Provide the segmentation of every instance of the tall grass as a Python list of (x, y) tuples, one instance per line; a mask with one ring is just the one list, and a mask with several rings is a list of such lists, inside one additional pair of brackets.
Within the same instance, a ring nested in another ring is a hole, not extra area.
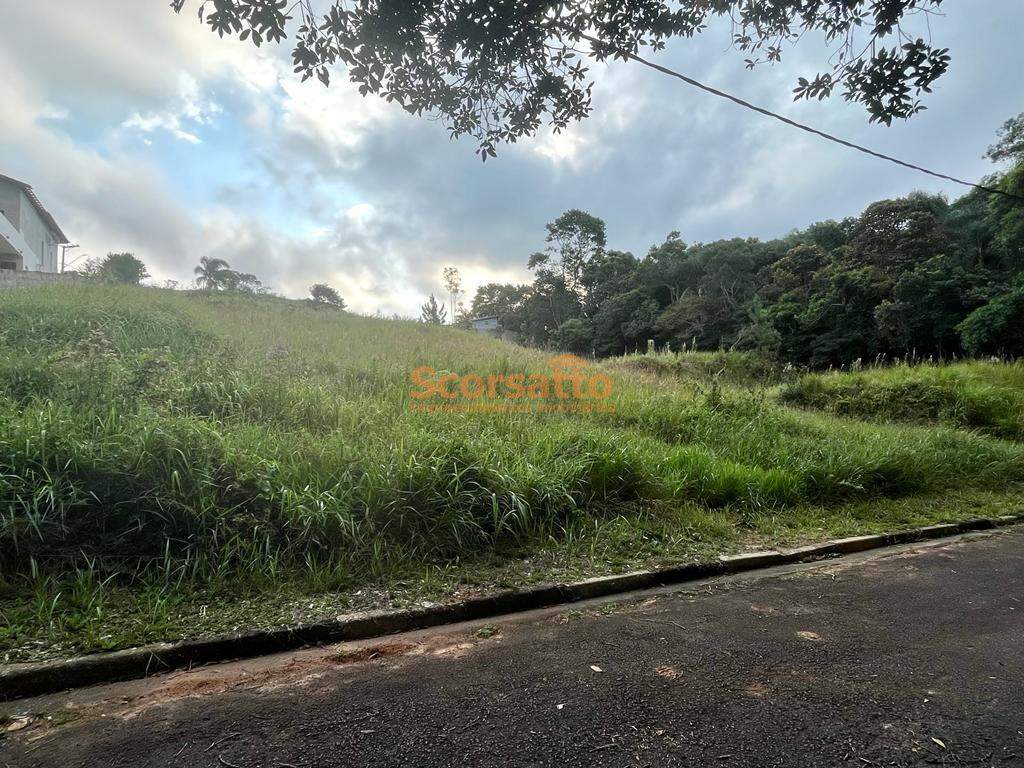
[(761, 354), (753, 352), (720, 351), (716, 352), (698, 351), (685, 351), (681, 353), (628, 354), (609, 363), (614, 369), (645, 372), (657, 377), (670, 377), (676, 379), (725, 383), (743, 386), (775, 384), (792, 377), (790, 371), (783, 365)]
[[(547, 372), (547, 355), (461, 331), (331, 312), (272, 298), (176, 293), (145, 289), (80, 286), (5, 292), (0, 301), (0, 570), (29, 579), (72, 570), (166, 585), (184, 579), (216, 579), (298, 572), (317, 579), (378, 576), (411, 563), (443, 563), (541, 540), (564, 539), (586, 526), (653, 509), (701, 508), (721, 511), (739, 522), (802, 505), (936, 492), (951, 487), (997, 487), (1024, 480), (1024, 446), (949, 427), (863, 423), (785, 408), (752, 383), (762, 374), (750, 360), (732, 381), (712, 370), (720, 361), (700, 359), (695, 376), (664, 376), (658, 364), (634, 358), (601, 366), (615, 380), (614, 414), (418, 413), (409, 410), (410, 372), (419, 365), (463, 373)], [(1017, 375), (997, 366), (976, 371), (979, 379), (1019, 393)], [(811, 392), (812, 378), (796, 385)]]
[(908, 423), (938, 423), (959, 429), (977, 430), (983, 433), (1017, 441), (1024, 439), (1024, 362), (967, 361), (950, 363), (898, 364), (886, 367), (875, 367), (856, 372), (833, 372), (822, 374), (806, 374), (782, 390), (782, 402), (856, 418)]

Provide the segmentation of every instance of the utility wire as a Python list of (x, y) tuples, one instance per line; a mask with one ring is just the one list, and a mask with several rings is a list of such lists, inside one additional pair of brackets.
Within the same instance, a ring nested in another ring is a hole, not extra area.
[[(690, 85), (782, 122), (796, 128), (855, 150), (931, 176), (1013, 199), (1024, 201), (1024, 197), (1016, 194), (992, 187), (967, 181), (928, 169), (870, 149), (806, 125), (709, 86), (678, 72), (643, 58), (636, 54), (624, 50), (614, 49), (621, 55), (662, 73), (678, 79)], [(582, 38), (607, 49), (608, 44), (587, 34), (581, 34)]]

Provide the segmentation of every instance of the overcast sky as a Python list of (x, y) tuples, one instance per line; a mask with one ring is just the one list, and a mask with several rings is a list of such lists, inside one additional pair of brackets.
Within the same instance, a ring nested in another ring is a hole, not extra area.
[[(257, 49), (233, 40), (220, 40), (195, 20), (194, 12), (176, 17), (165, 0), (0, 0), (0, 172), (30, 183), (72, 239), (91, 257), (128, 249), (143, 259), (155, 278), (188, 282), (201, 255), (222, 257), (284, 295), (303, 296), (312, 282), (330, 282), (358, 311), (416, 315), (426, 294), (440, 291), (442, 266), (458, 265), (470, 290), (483, 282), (527, 279), (526, 257), (543, 246), (543, 225), (568, 208), (581, 207), (607, 221), (610, 246), (642, 254), (674, 229), (689, 243), (733, 236), (773, 237), (816, 220), (857, 214), (871, 201), (920, 189), (959, 195), (961, 189), (803, 134), (633, 63), (595, 66), (594, 116), (559, 137), (543, 132), (481, 165), (471, 140), (451, 142), (443, 126), (355, 92), (341, 76), (329, 90), (291, 75), (287, 47)], [(1001, 122), (1024, 109), (1021, 0), (945, 0), (944, 15), (930, 20), (935, 41), (950, 48), (953, 64), (926, 102), (930, 110), (892, 128), (868, 124), (866, 111), (837, 98), (821, 103), (792, 103), (789, 95), (797, 77), (821, 70), (827, 51), (813, 38), (786, 52), (783, 65), (747, 72), (723, 25), (695, 40), (678, 40), (654, 58), (718, 88), (873, 148), (962, 178), (977, 179), (993, 169), (982, 156)]]

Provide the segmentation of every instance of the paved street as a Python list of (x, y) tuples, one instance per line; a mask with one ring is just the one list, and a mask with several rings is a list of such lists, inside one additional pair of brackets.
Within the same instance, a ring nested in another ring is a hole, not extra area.
[(860, 556), (821, 567), (713, 582), (609, 604), (535, 614), (480, 629), (481, 624), (227, 665), (4, 706), (7, 713), (30, 710), (42, 718), (0, 741), (0, 766), (225, 766), (229, 768), (319, 768), (329, 766), (758, 766), (1024, 766), (1024, 531), (1014, 530), (900, 551)]

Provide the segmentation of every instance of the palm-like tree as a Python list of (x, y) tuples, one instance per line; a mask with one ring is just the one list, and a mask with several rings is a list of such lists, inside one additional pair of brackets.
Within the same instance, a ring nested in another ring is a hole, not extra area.
[(200, 264), (195, 268), (196, 282), (200, 288), (208, 290), (215, 290), (221, 288), (224, 282), (224, 278), (231, 267), (224, 259), (205, 257), (200, 258)]

